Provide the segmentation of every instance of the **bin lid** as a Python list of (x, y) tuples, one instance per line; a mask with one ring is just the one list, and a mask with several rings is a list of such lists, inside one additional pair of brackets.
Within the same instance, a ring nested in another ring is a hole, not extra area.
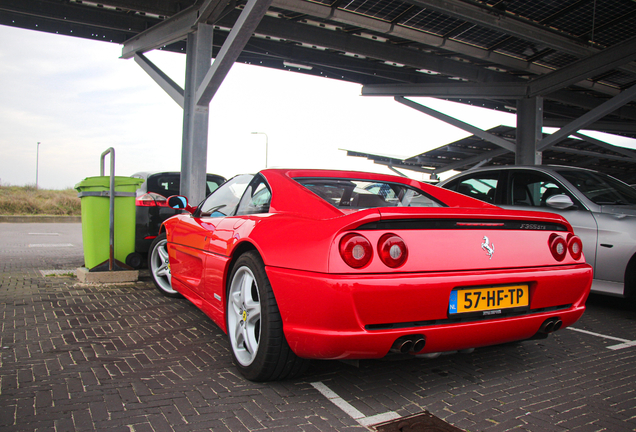
[[(102, 187), (107, 191), (110, 187), (110, 176), (95, 176), (93, 177), (88, 177), (76, 184), (74, 188), (79, 192), (86, 188), (96, 188)], [(144, 180), (137, 178), (122, 176), (114, 176), (115, 184), (115, 189), (119, 186), (132, 186), (136, 187), (142, 184)]]

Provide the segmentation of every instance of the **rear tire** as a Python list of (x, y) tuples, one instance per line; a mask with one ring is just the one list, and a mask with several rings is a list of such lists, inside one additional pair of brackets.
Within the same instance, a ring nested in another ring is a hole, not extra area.
[(262, 260), (256, 252), (250, 251), (240, 256), (234, 265), (229, 281), (226, 309), (226, 323), (234, 363), (245, 378), (252, 381), (270, 381), (294, 378), (304, 373), (309, 364), (309, 360), (299, 358), (292, 351), (285, 338), (281, 316)]
[(167, 241), (166, 234), (162, 233), (153, 241), (150, 247), (148, 257), (148, 267), (154, 283), (159, 292), (168, 297), (178, 298), (182, 296), (177, 291), (172, 288), (171, 281), (171, 273), (167, 247)]

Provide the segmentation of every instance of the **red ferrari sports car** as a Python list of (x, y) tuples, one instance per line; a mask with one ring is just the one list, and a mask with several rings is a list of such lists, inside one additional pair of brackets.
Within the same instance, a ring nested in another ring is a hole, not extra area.
[(344, 171), (267, 169), (255, 175), (239, 175), (226, 182), (194, 209), (180, 196), (169, 197), (169, 205), (188, 210), (167, 220), (149, 255), (149, 268), (158, 289), (167, 296), (186, 296), (228, 334), (234, 363), (247, 379), (258, 381), (284, 379), (302, 374), (310, 359), (357, 359), (380, 358), (391, 352), (414, 355), (460, 350), (540, 337), (576, 322), (583, 314), (592, 279), (592, 268), (584, 262), (581, 242), (565, 219), (550, 213), (510, 211), (418, 181), (387, 175)]

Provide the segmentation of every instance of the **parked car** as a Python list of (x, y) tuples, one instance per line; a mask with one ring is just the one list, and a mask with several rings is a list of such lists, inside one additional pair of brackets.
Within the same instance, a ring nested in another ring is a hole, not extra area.
[(559, 214), (567, 219), (583, 242), (584, 254), (588, 263), (594, 267), (593, 292), (625, 297), (634, 297), (636, 293), (636, 190), (615, 178), (592, 170), (562, 166), (502, 166), (470, 170), (438, 183), (441, 187), (462, 193), (468, 196), (509, 209), (547, 211)]
[[(139, 172), (130, 176), (145, 180), (136, 191), (136, 218), (135, 255), (127, 257), (127, 264), (138, 269), (146, 260), (145, 258), (152, 242), (158, 235), (161, 224), (170, 217), (182, 211), (167, 206), (167, 197), (180, 194), (180, 172)], [(226, 180), (221, 176), (207, 173), (206, 188), (206, 197)]]
[(149, 257), (150, 272), (159, 291), (168, 296), (184, 296), (208, 315), (228, 335), (233, 359), (240, 372), (249, 380), (262, 381), (289, 378), (303, 373), (309, 359), (356, 359), (381, 358), (392, 352), (406, 356), (461, 350), (542, 336), (576, 322), (583, 313), (592, 278), (591, 267), (584, 262), (580, 241), (564, 218), (546, 213), (509, 211), (433, 186), (396, 176), (344, 171), (267, 169), (257, 174), (239, 175), (229, 180), (194, 208), (182, 196), (169, 197), (169, 206), (188, 210), (165, 221), (159, 236), (153, 242)]

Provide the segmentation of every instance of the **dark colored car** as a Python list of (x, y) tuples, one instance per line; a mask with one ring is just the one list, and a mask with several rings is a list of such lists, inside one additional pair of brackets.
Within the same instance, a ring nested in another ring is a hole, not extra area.
[[(181, 210), (170, 208), (167, 204), (167, 197), (180, 194), (180, 172), (137, 172), (130, 177), (143, 179), (144, 183), (136, 190), (136, 223), (135, 254), (127, 259), (127, 264), (135, 268), (139, 267), (146, 262), (145, 258), (152, 242), (158, 235), (161, 224), (170, 217), (181, 212)], [(207, 173), (206, 188), (206, 197), (226, 180), (221, 176)]]

